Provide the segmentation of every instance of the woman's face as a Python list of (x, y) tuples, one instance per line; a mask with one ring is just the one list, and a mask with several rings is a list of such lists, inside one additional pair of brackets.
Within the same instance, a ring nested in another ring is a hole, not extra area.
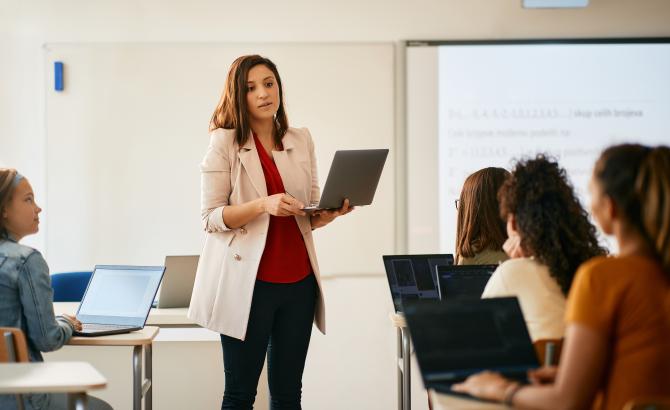
[(609, 196), (605, 194), (600, 183), (594, 175), (592, 175), (589, 184), (589, 189), (591, 200), (591, 214), (596, 222), (605, 234), (610, 235), (613, 233), (613, 216), (614, 218), (613, 202)]
[(2, 216), (4, 224), (8, 232), (17, 240), (22, 238), (27, 235), (37, 233), (39, 229), (39, 213), (43, 210), (35, 203), (33, 189), (27, 179), (22, 178), (17, 185), (11, 199), (2, 211)]
[(266, 65), (260, 64), (250, 68), (247, 79), (247, 106), (248, 112), (252, 119), (258, 121), (262, 121), (272, 119), (278, 110), (280, 102), (279, 91), (276, 79), (272, 71)]

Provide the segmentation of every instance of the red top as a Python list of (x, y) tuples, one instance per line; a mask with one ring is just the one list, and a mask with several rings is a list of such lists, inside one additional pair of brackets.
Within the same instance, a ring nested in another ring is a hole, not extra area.
[[(266, 243), (257, 273), (257, 279), (262, 281), (276, 283), (293, 283), (302, 280), (311, 273), (311, 265), (304, 241), (295, 217), (281, 217), (270, 215), (270, 219)], [(279, 172), (273, 159), (268, 154), (255, 134), (254, 139), (265, 178), (268, 196), (286, 192)]]

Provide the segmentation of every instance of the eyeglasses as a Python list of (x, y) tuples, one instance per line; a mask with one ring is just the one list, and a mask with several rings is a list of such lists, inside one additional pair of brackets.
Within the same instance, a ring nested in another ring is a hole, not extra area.
[(460, 199), (455, 199), (455, 202), (454, 200), (456, 210), (460, 209), (459, 208)]

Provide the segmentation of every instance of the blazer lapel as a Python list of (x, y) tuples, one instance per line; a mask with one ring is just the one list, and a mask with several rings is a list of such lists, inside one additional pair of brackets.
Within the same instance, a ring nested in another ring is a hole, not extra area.
[(304, 191), (304, 181), (299, 179), (299, 174), (294, 171), (299, 168), (299, 164), (296, 163), (296, 153), (293, 152), (294, 146), (294, 137), (290, 131), (282, 139), (283, 149), (282, 151), (273, 151), (273, 156), (278, 170), (281, 176), (285, 189), (285, 191), (294, 196), (306, 205), (309, 205)]
[(263, 197), (267, 196), (267, 188), (262, 168), (256, 147), (252, 136), (250, 135), (246, 143), (239, 150), (238, 155), (241, 163), (249, 176), (252, 183), (259, 196)]

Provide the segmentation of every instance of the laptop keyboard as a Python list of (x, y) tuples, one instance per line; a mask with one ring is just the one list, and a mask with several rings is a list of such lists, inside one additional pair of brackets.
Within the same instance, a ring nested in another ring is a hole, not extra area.
[(87, 333), (85, 332), (101, 331), (105, 331), (123, 329), (127, 329), (132, 326), (124, 325), (102, 324), (84, 323), (80, 332)]

